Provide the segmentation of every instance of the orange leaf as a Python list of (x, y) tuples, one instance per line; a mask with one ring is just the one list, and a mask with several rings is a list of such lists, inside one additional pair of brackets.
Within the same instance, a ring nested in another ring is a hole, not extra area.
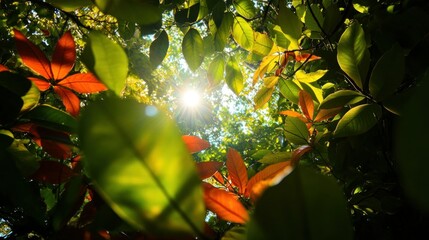
[(28, 79), (35, 83), (35, 84), (40, 91), (44, 91), (48, 90), (51, 85), (50, 82), (44, 79), (40, 79), (35, 77), (28, 77)]
[(292, 117), (296, 117), (298, 118), (305, 123), (309, 122), (308, 121), (307, 118), (306, 118), (300, 113), (290, 110), (286, 110), (279, 112), (280, 115), (284, 115)]
[(210, 177), (214, 174), (222, 167), (223, 163), (215, 161), (211, 161), (207, 162), (200, 162), (196, 163), (197, 171), (198, 172), (201, 179), (205, 179)]
[(5, 66), (1, 64), (0, 65), (0, 72), (7, 71), (9, 71), (9, 69)]
[(39, 162), (39, 167), (36, 171), (30, 178), (34, 180), (38, 181), (42, 183), (55, 184), (60, 184), (67, 181), (68, 180), (75, 174), (72, 170), (72, 169), (65, 165), (59, 162), (55, 161), (53, 161), (43, 160)]
[[(282, 162), (270, 165), (254, 175), (249, 181), (246, 196), (254, 200), (261, 195), (263, 191), (267, 187), (271, 186), (276, 182), (271, 182), (271, 180), (280, 175), (285, 175), (289, 173), (292, 169), (292, 165), (291, 161)], [(259, 185), (256, 187), (254, 186)]]
[(35, 125), (32, 125), (28, 132), (31, 133), (33, 139), (35, 143), (39, 145), (42, 149), (50, 155), (55, 158), (61, 159), (65, 159), (70, 157), (72, 153), (72, 148), (68, 145), (58, 141), (66, 142), (70, 141), (70, 137), (67, 133), (56, 131)]
[(308, 61), (307, 62), (315, 60), (321, 59), (321, 57), (307, 53), (297, 53), (299, 54), (295, 54), (295, 61), (302, 62)]
[(88, 73), (77, 73), (79, 74), (74, 74), (62, 80), (58, 83), (60, 85), (71, 89), (79, 93), (94, 93), (107, 90), (107, 87), (96, 78), (94, 74)]
[(51, 67), (54, 79), (57, 80), (64, 79), (71, 70), (75, 62), (76, 56), (75, 42), (69, 30), (58, 40), (53, 54), (51, 63)]
[(218, 189), (207, 183), (203, 182), (204, 196), (204, 200), (206, 205), (209, 210), (217, 214), (218, 217), (224, 220), (236, 223), (244, 224), (245, 222), (249, 220), (249, 216), (247, 211), (241, 203), (233, 193)]
[(210, 143), (196, 136), (183, 135), (182, 138), (186, 146), (191, 154), (198, 152), (199, 152), (210, 147)]
[(242, 158), (240, 154), (235, 150), (231, 148), (230, 148), (227, 153), (227, 159), (226, 164), (229, 176), (230, 176), (233, 185), (235, 185), (238, 189), (240, 194), (244, 194), (245, 193), (248, 181), (248, 176), (246, 167)]
[(31, 42), (18, 30), (14, 29), (14, 37), (17, 49), (18, 52), (24, 64), (39, 74), (46, 79), (53, 79), (49, 61), (46, 57), (44, 53), (35, 45)]
[(314, 105), (313, 100), (310, 94), (303, 90), (302, 89), (299, 93), (299, 104), (304, 115), (309, 121), (313, 120), (314, 110)]
[(296, 165), (301, 157), (306, 153), (312, 150), (312, 147), (308, 145), (302, 145), (297, 148), (292, 152), (292, 156), (291, 159), (292, 165)]
[(213, 178), (218, 182), (223, 185), (225, 184), (224, 178), (223, 177), (221, 173), (220, 172), (216, 172), (213, 174)]
[(328, 119), (335, 116), (336, 115), (342, 110), (342, 107), (337, 107), (339, 108), (322, 109), (320, 109), (317, 115), (314, 120), (316, 122), (320, 122)]
[(71, 91), (67, 89), (60, 86), (56, 86), (55, 85), (54, 90), (60, 97), (66, 109), (66, 111), (70, 113), (71, 115), (76, 116), (79, 114), (80, 108), (80, 101), (78, 97)]

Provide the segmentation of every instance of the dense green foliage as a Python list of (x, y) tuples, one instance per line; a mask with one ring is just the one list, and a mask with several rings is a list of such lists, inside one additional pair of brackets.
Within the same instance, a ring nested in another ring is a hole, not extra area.
[[(424, 0), (273, 0), (265, 1), (243, 0), (92, 0), (34, 0), (22, 1), (0, 0), (0, 238), (17, 239), (409, 239), (429, 235), (429, 178), (425, 171), (429, 166), (424, 149), (429, 143), (423, 132), (429, 119), (424, 95), (429, 91), (429, 4)], [(204, 104), (180, 101), (189, 88), (201, 93)]]

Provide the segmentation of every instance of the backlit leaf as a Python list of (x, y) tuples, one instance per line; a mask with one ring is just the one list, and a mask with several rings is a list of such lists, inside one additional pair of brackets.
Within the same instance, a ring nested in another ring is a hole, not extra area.
[(309, 83), (314, 82), (318, 80), (324, 76), (327, 72), (329, 70), (318, 70), (314, 72), (306, 73), (306, 72), (302, 70), (299, 70), (295, 73), (294, 78), (297, 80), (301, 82), (305, 82)]
[(275, 88), (273, 87), (270, 88), (263, 86), (258, 90), (254, 98), (255, 105), (255, 109), (259, 109), (265, 106), (266, 103), (270, 100)]
[(288, 175), (277, 185), (266, 190), (256, 203), (254, 214), (250, 222), (247, 227), (248, 231), (247, 239), (286, 239), (318, 239), (349, 240), (353, 239), (353, 231), (349, 214), (346, 204), (345, 198), (340, 188), (334, 179), (317, 173), (310, 169), (298, 168)]
[(57, 93), (60, 97), (64, 106), (65, 106), (66, 111), (72, 115), (72, 116), (76, 116), (79, 114), (80, 110), (80, 101), (78, 97), (71, 91), (65, 88), (59, 86), (55, 86), (54, 89), (55, 93)]
[(219, 26), (217, 30), (214, 38), (215, 44), (215, 49), (218, 51), (223, 51), (224, 48), (226, 44), (231, 33), (234, 22), (234, 18), (231, 12), (225, 12), (223, 16), (221, 25)]
[(130, 99), (124, 100), (109, 98), (88, 106), (82, 115), (79, 136), (85, 157), (85, 170), (88, 175), (92, 179), (97, 191), (119, 216), (137, 229), (143, 229), (148, 232), (176, 236), (180, 233), (189, 233), (193, 234), (197, 231), (201, 232), (203, 228), (205, 215), (201, 185), (201, 181), (196, 171), (194, 163), (183, 141), (180, 133), (174, 122), (156, 107), (142, 104)]
[(5, 66), (1, 64), (0, 65), (0, 72), (7, 71), (9, 71), (9, 69)]
[(287, 99), (296, 104), (298, 104), (299, 99), (298, 94), (301, 89), (295, 82), (289, 79), (285, 80), (286, 79), (281, 79), (279, 82), (279, 89), (281, 94)]
[(248, 179), (247, 170), (243, 160), (240, 154), (235, 150), (231, 148), (230, 148), (227, 153), (227, 159), (226, 164), (228, 172), (228, 176), (230, 177), (233, 184), (237, 187), (240, 194), (244, 194), (246, 190)]
[(14, 37), (17, 50), (24, 64), (31, 69), (46, 79), (54, 79), (51, 71), (50, 63), (43, 52), (35, 45), (31, 42), (18, 30), (14, 29)]
[(150, 47), (150, 51), (149, 55), (152, 66), (155, 67), (161, 64), (167, 53), (169, 46), (169, 41), (168, 36), (165, 30), (163, 30), (151, 44)]
[(71, 1), (67, 0), (49, 0), (46, 2), (48, 2), (54, 6), (63, 10), (66, 11), (70, 12), (82, 7), (87, 6), (92, 4), (90, 0), (75, 0)]
[(128, 58), (124, 50), (116, 43), (111, 40), (101, 32), (94, 31), (89, 34), (89, 41), (86, 46), (83, 55), (83, 61), (85, 64), (97, 77), (100, 80), (110, 89), (120, 96), (125, 84), (126, 78), (128, 74)]
[(210, 177), (212, 176), (222, 167), (223, 163), (221, 162), (214, 161), (210, 161), (208, 162), (200, 162), (196, 163), (197, 170), (199, 175), (201, 179), (205, 179)]
[(261, 159), (258, 162), (265, 164), (272, 164), (282, 162), (290, 159), (292, 155), (292, 152), (278, 152), (276, 153), (271, 153), (266, 155)]
[(307, 119), (312, 120), (313, 120), (314, 112), (314, 103), (311, 95), (305, 91), (303, 90), (302, 89), (299, 93), (299, 105), (304, 115)]
[(309, 145), (302, 145), (293, 150), (291, 159), (291, 163), (294, 167), (295, 166), (303, 155), (308, 152), (312, 150), (312, 147)]
[(355, 107), (349, 110), (340, 120), (334, 132), (334, 137), (344, 137), (358, 135), (366, 132), (374, 126), (378, 121), (381, 116), (382, 112), (381, 106), (374, 104), (364, 104)]
[[(296, 53), (293, 55), (295, 59), (295, 61), (300, 62), (308, 62), (321, 59), (321, 57), (308, 53), (304, 53), (298, 52), (300, 53)], [(323, 71), (325, 70), (321, 70), (319, 71)]]
[(194, 71), (200, 66), (204, 58), (204, 44), (199, 32), (196, 29), (192, 28), (188, 30), (183, 39), (182, 46), (182, 51), (185, 59), (188, 64), (189, 68)]
[(383, 100), (387, 97), (393, 94), (397, 89), (401, 83), (404, 76), (405, 67), (404, 54), (402, 49), (399, 45), (395, 45), (380, 57), (373, 69), (371, 75), (369, 82), (369, 88), (372, 96), (373, 96), (378, 100)]
[(257, 55), (265, 56), (269, 54), (274, 44), (272, 39), (266, 34), (261, 33), (257, 32), (254, 32), (254, 42), (252, 50), (252, 53), (259, 54)]
[(309, 133), (306, 125), (303, 121), (298, 118), (292, 117), (287, 117), (285, 121), (285, 124), (284, 129), (285, 127), (284, 135), (287, 140), (294, 144), (298, 145), (302, 145), (307, 144), (307, 140), (309, 137)]
[(73, 37), (68, 30), (58, 41), (55, 47), (55, 49), (52, 57), (51, 66), (53, 77), (56, 80), (60, 80), (67, 76), (67, 75), (71, 70), (75, 62), (76, 58), (76, 50), (75, 43)]
[(78, 73), (67, 77), (67, 78), (59, 82), (59, 85), (69, 88), (79, 93), (94, 93), (107, 90), (107, 87), (96, 78), (96, 76), (90, 73)]
[[(323, 27), (324, 22), (324, 18), (322, 13), (320, 9), (317, 4), (311, 4), (311, 7), (312, 13), (308, 7), (307, 5), (307, 7), (305, 15), (305, 23), (306, 27), (312, 31), (321, 32), (322, 32), (322, 29), (320, 27)], [(313, 15), (314, 13), (314, 17)]]
[(244, 224), (249, 220), (249, 216), (246, 209), (243, 206), (235, 194), (219, 189), (218, 189), (207, 183), (203, 182), (204, 194), (204, 200), (208, 209), (216, 214), (220, 218), (224, 220), (236, 223)]
[(238, 63), (235, 58), (232, 55), (228, 60), (226, 66), (225, 73), (225, 77), (227, 84), (232, 91), (237, 95), (241, 92), (244, 86), (244, 80), (243, 75)]
[(182, 135), (182, 140), (183, 140), (188, 150), (191, 154), (204, 150), (210, 147), (210, 143), (196, 136), (192, 136), (186, 135), (183, 136)]
[(216, 85), (218, 85), (224, 77), (225, 61), (223, 55), (219, 54), (220, 55), (216, 56), (210, 64), (207, 73), (208, 80), (209, 80), (211, 84)]
[(278, 82), (280, 77), (274, 75), (274, 76), (265, 77), (264, 80), (264, 86), (268, 88), (272, 88), (276, 86)]
[(290, 44), (288, 47), (289, 50), (296, 49), (300, 48), (299, 47), (298, 40), (299, 40), (302, 34), (302, 29), (303, 25), (299, 18), (288, 8), (286, 6), (284, 3), (282, 3), (278, 5), (280, 5), (279, 13), (277, 18), (277, 22), (279, 26), (280, 26), (282, 31), (290, 42)]
[(42, 79), (34, 77), (28, 77), (28, 79), (32, 81), (37, 87), (41, 92), (45, 91), (49, 89), (51, 85), (50, 82), (44, 79)]
[(252, 27), (249, 24), (246, 20), (240, 17), (235, 17), (234, 22), (232, 30), (232, 36), (239, 46), (248, 51), (251, 51), (253, 46), (254, 40), (254, 35)]
[(28, 111), (34, 107), (39, 103), (40, 96), (40, 92), (35, 84), (32, 84), (30, 89), (28, 91), (23, 97), (22, 95), (23, 105), (20, 112), (22, 113)]
[(315, 118), (314, 119), (315, 122), (320, 122), (326, 120), (335, 116), (342, 110), (342, 107), (336, 107), (338, 108), (320, 109), (319, 110)]
[(234, 0), (233, 3), (234, 7), (239, 14), (243, 17), (247, 19), (251, 19), (255, 16), (256, 12), (256, 9), (252, 0)]
[(369, 51), (368, 51), (364, 32), (362, 28), (358, 22), (354, 22), (345, 30), (340, 39), (338, 45), (337, 60), (342, 70), (361, 88), (363, 87), (366, 76), (368, 71), (370, 59)]

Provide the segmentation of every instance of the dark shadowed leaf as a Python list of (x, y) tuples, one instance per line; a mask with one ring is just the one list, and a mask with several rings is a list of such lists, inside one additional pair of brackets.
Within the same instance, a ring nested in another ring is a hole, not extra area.
[(151, 63), (153, 67), (156, 67), (161, 64), (167, 53), (169, 46), (169, 41), (168, 36), (165, 30), (163, 30), (151, 44), (150, 47), (150, 53), (149, 55)]
[(71, 133), (75, 133), (77, 129), (77, 123), (76, 119), (71, 116), (67, 113), (61, 110), (56, 108), (49, 105), (39, 105), (33, 109), (22, 116), (23, 119), (27, 119), (34, 123), (44, 127), (59, 131), (63, 131)]
[(120, 19), (126, 20), (132, 22), (139, 23), (145, 25), (151, 25), (161, 21), (162, 17), (162, 12), (158, 5), (157, 1), (150, 1), (128, 0), (94, 0), (95, 4), (105, 13), (110, 14)]
[(262, 196), (256, 203), (255, 211), (251, 221), (248, 225), (248, 232), (247, 239), (315, 239), (349, 240), (353, 239), (353, 231), (351, 225), (351, 219), (347, 210), (346, 202), (340, 188), (334, 180), (329, 177), (317, 173), (310, 169), (301, 168), (297, 168), (277, 185), (266, 190)]
[(42, 183), (55, 184), (59, 184), (63, 183), (67, 181), (73, 176), (75, 175), (71, 168), (62, 163), (55, 161), (41, 160), (43, 161), (39, 161), (39, 168), (29, 177), (32, 179)]
[(294, 144), (299, 145), (307, 144), (307, 140), (309, 136), (309, 133), (306, 125), (301, 119), (294, 117), (287, 117), (285, 121), (284, 132), (285, 138), (289, 141)]
[(182, 46), (182, 51), (185, 59), (188, 64), (189, 68), (194, 71), (200, 66), (204, 58), (204, 48), (203, 39), (202, 39), (198, 30), (192, 28), (188, 30), (183, 39)]

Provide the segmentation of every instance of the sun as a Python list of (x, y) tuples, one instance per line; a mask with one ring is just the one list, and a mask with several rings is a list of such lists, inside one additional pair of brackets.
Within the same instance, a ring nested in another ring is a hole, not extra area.
[(195, 109), (199, 107), (201, 103), (201, 94), (195, 89), (188, 89), (184, 91), (183, 92), (181, 95), (181, 104), (185, 107), (191, 109)]

